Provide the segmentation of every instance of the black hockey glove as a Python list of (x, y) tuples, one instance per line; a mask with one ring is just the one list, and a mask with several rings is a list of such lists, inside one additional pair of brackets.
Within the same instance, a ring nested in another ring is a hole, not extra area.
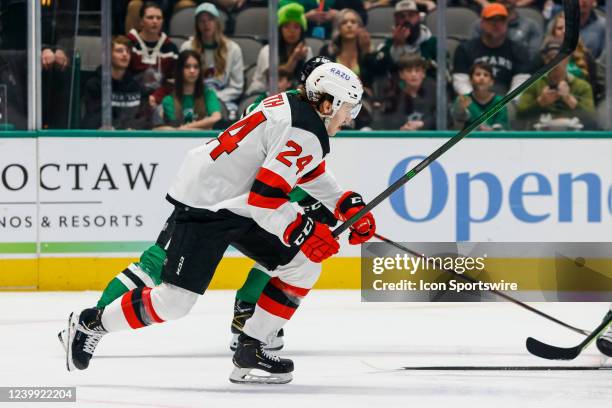
[(332, 212), (320, 202), (314, 198), (308, 195), (307, 197), (297, 202), (303, 209), (305, 214), (311, 218), (315, 221), (323, 223), (331, 227), (337, 226), (337, 220)]

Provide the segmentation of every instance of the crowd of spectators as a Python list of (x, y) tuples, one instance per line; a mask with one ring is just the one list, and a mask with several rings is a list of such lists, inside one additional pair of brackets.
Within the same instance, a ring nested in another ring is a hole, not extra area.
[[(280, 0), (276, 23), (279, 35), (278, 85), (281, 91), (296, 87), (297, 76), (306, 61), (315, 56), (323, 56), (347, 66), (361, 78), (365, 91), (363, 108), (352, 125), (352, 129), (384, 129), (405, 131), (436, 130), (436, 118), (440, 108), (447, 112), (449, 127), (460, 128), (467, 125), (558, 53), (565, 29), (562, 8), (557, 0), (448, 0), (448, 7), (460, 7), (472, 10), (480, 17), (468, 25), (464, 38), (450, 38), (458, 42), (457, 48), (449, 49), (447, 61), (447, 104), (439, 105), (436, 97), (437, 41), (434, 28), (427, 24), (427, 15), (436, 11), (436, 2), (429, 0)], [(242, 114), (246, 103), (268, 94), (270, 49), (263, 38), (254, 38), (262, 44), (253, 66), (246, 66), (243, 55), (246, 51), (233, 36), (235, 17), (246, 8), (267, 6), (266, 0), (166, 0), (154, 1), (126, 0), (113, 3), (113, 9), (122, 11), (114, 19), (112, 47), (112, 126), (116, 129), (172, 129), (187, 130), (224, 128)], [(581, 39), (576, 52), (527, 91), (481, 126), (479, 130), (599, 129), (596, 108), (606, 94), (603, 73), (606, 21), (597, 8), (597, 0), (579, 0)], [(99, 128), (101, 124), (101, 67), (85, 79), (81, 88), (82, 116), (80, 128)], [(64, 47), (50, 46), (43, 49), (41, 59), (43, 70), (63, 72), (70, 69), (70, 57)], [(187, 38), (171, 37), (169, 23), (172, 15), (186, 9), (193, 10), (192, 35)], [(369, 13), (379, 7), (393, 7), (386, 33), (374, 35), (367, 30)], [(540, 12), (537, 21), (527, 13), (520, 13), (523, 7)]]

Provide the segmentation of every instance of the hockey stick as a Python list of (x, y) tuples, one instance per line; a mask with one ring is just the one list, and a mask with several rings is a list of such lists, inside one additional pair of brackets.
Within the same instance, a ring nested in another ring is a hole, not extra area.
[[(589, 336), (591, 335), (588, 331), (575, 327), (547, 314), (512, 297), (502, 292), (495, 289), (488, 289), (486, 290), (497, 295), (502, 298), (526, 309), (542, 317), (578, 333)], [(425, 256), (379, 234), (373, 234), (376, 238), (414, 256), (421, 257)], [(447, 268), (441, 268), (446, 272), (450, 273), (463, 280), (472, 283), (479, 283), (479, 280), (459, 273), (453, 269)]]
[(483, 123), (497, 113), (506, 105), (554, 68), (561, 61), (572, 54), (577, 45), (579, 34), (579, 23), (580, 13), (578, 0), (563, 0), (565, 19), (565, 33), (563, 42), (558, 54), (549, 62), (541, 67), (524, 82), (509, 93), (497, 103), (480, 115), (476, 120), (465, 127), (458, 133), (403, 176), (397, 180), (354, 215), (334, 230), (333, 235), (337, 237), (365, 214), (370, 211), (428, 166)]
[(534, 355), (543, 358), (551, 360), (570, 360), (574, 359), (596, 339), (605, 332), (612, 322), (612, 310), (606, 316), (601, 324), (577, 346), (566, 348), (549, 345), (529, 336), (526, 341), (526, 346), (529, 352)]

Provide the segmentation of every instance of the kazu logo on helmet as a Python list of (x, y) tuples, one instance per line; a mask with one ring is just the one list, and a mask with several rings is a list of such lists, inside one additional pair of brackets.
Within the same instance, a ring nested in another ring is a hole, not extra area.
[(351, 76), (347, 73), (346, 72), (336, 68), (331, 68), (330, 71), (330, 73), (335, 75), (348, 81), (351, 79)]

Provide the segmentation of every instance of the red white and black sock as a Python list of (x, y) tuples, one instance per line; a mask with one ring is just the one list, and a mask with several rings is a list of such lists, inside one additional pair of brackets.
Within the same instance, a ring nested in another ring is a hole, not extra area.
[(273, 277), (267, 284), (262, 292), (256, 306), (254, 315), (247, 321), (243, 329), (244, 333), (263, 342), (267, 342), (267, 338), (281, 328), (293, 315), (297, 309), (303, 297), (307, 295), (310, 289), (302, 288), (294, 286), (282, 281), (277, 277)]

